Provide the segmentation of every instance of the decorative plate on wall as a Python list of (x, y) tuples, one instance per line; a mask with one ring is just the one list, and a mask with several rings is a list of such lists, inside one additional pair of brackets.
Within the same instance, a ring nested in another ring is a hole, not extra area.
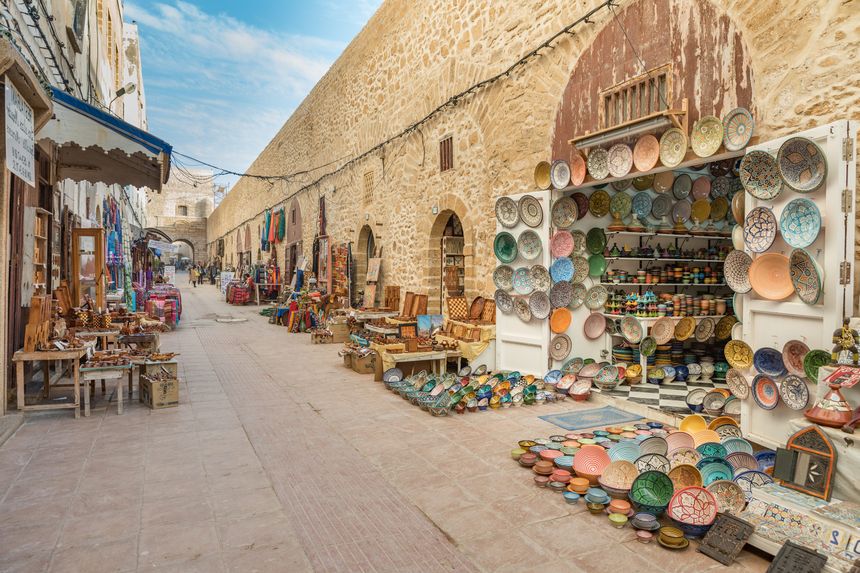
[(527, 295), (531, 293), (534, 289), (530, 273), (528, 267), (520, 267), (513, 273), (513, 286), (515, 291), (519, 294)]
[(727, 177), (716, 177), (711, 183), (710, 193), (711, 197), (715, 199), (721, 197), (728, 197), (731, 192), (732, 180)]
[(674, 337), (675, 331), (675, 325), (672, 318), (667, 317), (663, 317), (655, 321), (651, 328), (651, 337), (652, 335), (659, 346), (667, 343)]
[(734, 368), (730, 368), (726, 374), (726, 383), (731, 393), (740, 400), (746, 400), (750, 394), (750, 387), (744, 375), (738, 370)]
[(563, 189), (569, 185), (571, 177), (571, 171), (570, 167), (566, 161), (560, 159), (552, 162), (550, 176), (552, 187), (556, 189)]
[(689, 201), (685, 199), (676, 202), (672, 210), (672, 221), (678, 225), (682, 225), (689, 220), (692, 212), (692, 207)]
[(571, 339), (565, 334), (560, 334), (555, 336), (554, 336), (550, 344), (550, 354), (553, 359), (557, 361), (563, 361), (569, 355), (572, 345)]
[(542, 251), (542, 243), (537, 233), (531, 230), (527, 230), (521, 233), (517, 241), (517, 246), (520, 256), (527, 260), (533, 260), (539, 257)]
[(589, 276), (594, 277), (601, 277), (606, 270), (607, 266), (606, 258), (601, 254), (594, 254), (589, 257)]
[(571, 258), (573, 265), (573, 276), (570, 280), (574, 283), (582, 283), (589, 275), (589, 262), (587, 258), (583, 256), (573, 256)]
[(587, 158), (587, 166), (588, 172), (594, 180), (599, 180), (606, 178), (609, 174), (609, 155), (606, 149), (595, 147), (589, 151)]
[(613, 195), (610, 202), (610, 212), (612, 216), (622, 220), (630, 214), (632, 206), (632, 200), (630, 195), (622, 190)]
[(509, 228), (515, 227), (519, 220), (519, 215), (516, 202), (509, 197), (501, 197), (496, 202), (495, 207), (495, 211), (497, 219), (502, 226)]
[(641, 220), (645, 219), (651, 212), (652, 205), (652, 201), (651, 197), (648, 193), (643, 191), (633, 196), (632, 201), (632, 212)]
[(688, 174), (684, 173), (675, 178), (672, 188), (672, 194), (677, 199), (683, 199), (688, 197), (692, 191), (693, 183), (692, 179)]
[(823, 275), (817, 264), (807, 251), (803, 249), (794, 249), (791, 253), (789, 259), (789, 274), (794, 290), (802, 301), (807, 304), (814, 305), (819, 301), (823, 290)]
[(698, 324), (695, 331), (695, 337), (698, 342), (706, 342), (713, 335), (715, 328), (715, 324), (712, 318), (704, 318)]
[(799, 377), (795, 375), (789, 375), (780, 382), (779, 390), (780, 396), (785, 404), (793, 410), (802, 410), (806, 408), (809, 402), (810, 394), (806, 383)]
[(633, 152), (630, 147), (621, 143), (613, 145), (609, 150), (608, 155), (608, 169), (611, 176), (616, 177), (622, 177), (631, 171), (633, 164)]
[(602, 313), (596, 312), (590, 314), (583, 324), (583, 331), (586, 338), (593, 340), (598, 338), (604, 334), (606, 327), (606, 319)]
[(672, 200), (668, 194), (662, 194), (653, 199), (652, 206), (652, 214), (655, 218), (660, 219), (665, 216), (668, 215), (672, 208), (673, 204)]
[(598, 218), (604, 217), (609, 211), (610, 202), (611, 200), (609, 195), (604, 189), (600, 189), (593, 192), (589, 199), (589, 212), (594, 216)]
[(513, 299), (505, 290), (499, 289), (495, 291), (494, 299), (497, 307), (502, 313), (507, 314), (511, 313), (514, 307)]
[(534, 228), (539, 227), (543, 220), (543, 210), (539, 200), (530, 195), (525, 195), (518, 200), (518, 207), (521, 220), (527, 225)]
[(659, 158), (660, 146), (659, 142), (655, 136), (650, 134), (640, 136), (635, 145), (633, 152), (633, 162), (637, 170), (643, 172), (652, 169), (656, 164)]
[(671, 171), (664, 171), (654, 175), (653, 183), (652, 183), (654, 191), (659, 194), (669, 192), (674, 187), (675, 174)]
[(805, 198), (799, 198), (791, 201), (785, 206), (780, 217), (780, 231), (784, 240), (791, 246), (795, 248), (803, 248), (812, 244), (817, 238), (821, 228), (821, 216), (818, 208), (812, 200)]
[(709, 218), (711, 210), (711, 205), (707, 199), (701, 199), (694, 202), (691, 207), (691, 216), (694, 221), (698, 223), (705, 221)]
[(765, 375), (761, 374), (753, 378), (752, 389), (752, 394), (755, 401), (762, 409), (769, 410), (775, 409), (779, 402), (779, 391), (776, 382), (771, 378)]
[(570, 305), (572, 296), (573, 286), (569, 281), (560, 281), (551, 286), (550, 293), (550, 300), (553, 308), (565, 307)]
[(552, 316), (550, 320), (550, 328), (553, 333), (559, 334), (565, 332), (571, 324), (572, 318), (570, 311), (566, 308), (558, 308), (552, 311)]
[(549, 271), (553, 282), (570, 281), (573, 277), (574, 273), (573, 268), (573, 261), (569, 258), (564, 257), (555, 259), (551, 266)]
[(723, 125), (719, 118), (712, 116), (705, 116), (696, 121), (693, 126), (691, 136), (691, 146), (695, 154), (701, 157), (709, 157), (718, 151), (723, 141)]
[(571, 197), (576, 204), (577, 208), (577, 220), (584, 218), (589, 212), (590, 207), (589, 202), (588, 196), (581, 192), (576, 192), (571, 195)]
[(541, 320), (546, 319), (549, 315), (551, 311), (551, 305), (548, 295), (542, 291), (536, 291), (531, 294), (528, 303), (532, 316)]
[(724, 146), (727, 151), (736, 151), (746, 147), (754, 131), (755, 122), (749, 111), (744, 108), (739, 107), (727, 113), (723, 118), (723, 142)]
[(513, 277), (514, 271), (509, 265), (499, 265), (494, 271), (493, 278), (494, 284), (497, 289), (501, 289), (507, 291), (511, 290), (513, 287)]
[(643, 191), (651, 188), (655, 179), (654, 173), (649, 175), (643, 175), (632, 178), (632, 184), (634, 188), (638, 191)]
[(710, 179), (706, 176), (696, 178), (692, 183), (692, 187), (691, 194), (694, 200), (707, 199), (711, 194), (712, 187)]
[(574, 283), (572, 287), (571, 300), (569, 304), (569, 308), (576, 309), (580, 307), (585, 301), (587, 294), (587, 289), (584, 284), (580, 283)]
[(725, 345), (724, 352), (726, 360), (733, 369), (742, 370), (747, 370), (752, 366), (754, 354), (750, 346), (745, 342), (741, 340), (732, 340)]
[(660, 159), (663, 165), (667, 167), (673, 167), (682, 162), (686, 154), (688, 141), (685, 133), (677, 128), (671, 128), (662, 135), (660, 142)]
[(757, 371), (773, 378), (781, 377), (787, 373), (782, 357), (782, 353), (774, 348), (766, 347), (757, 350), (753, 357), (753, 362)]
[(731, 210), (733, 219), (738, 222), (743, 221), (745, 217), (745, 200), (746, 192), (736, 192), (731, 198)]
[(800, 193), (807, 193), (815, 191), (825, 182), (827, 174), (827, 163), (823, 152), (815, 143), (808, 139), (800, 137), (794, 137), (785, 141), (779, 149), (776, 161), (779, 173), (787, 186)]
[(586, 246), (589, 253), (594, 254), (599, 254), (603, 252), (605, 247), (606, 247), (607, 241), (606, 235), (603, 229), (599, 227), (593, 227), (588, 232), (586, 236)]
[(587, 172), (585, 159), (579, 153), (575, 151), (571, 156), (570, 166), (571, 174), (570, 178), (571, 184), (576, 186), (580, 185), (584, 182)]
[(573, 247), (573, 254), (579, 254), (585, 252), (586, 248), (586, 235), (583, 231), (575, 230), (570, 232), (573, 239), (574, 246)]
[(808, 346), (803, 342), (798, 340), (790, 340), (784, 346), (782, 352), (783, 362), (787, 370), (790, 374), (802, 377), (805, 376), (803, 365), (803, 361), (806, 355), (810, 350)]
[(525, 298), (518, 297), (514, 299), (514, 309), (517, 315), (522, 321), (527, 322), (531, 321), (532, 317), (528, 302)]
[(632, 344), (638, 344), (641, 340), (643, 336), (643, 328), (641, 323), (635, 316), (625, 316), (620, 322), (621, 333), (628, 342)]
[(546, 291), (550, 289), (552, 283), (550, 275), (547, 269), (542, 265), (534, 265), (529, 269), (529, 273), (534, 291), (535, 290), (539, 290)]
[(502, 232), (497, 234), (494, 243), (494, 252), (496, 257), (503, 263), (511, 263), (516, 259), (518, 252), (516, 239), (509, 232)]
[(585, 303), (586, 307), (591, 310), (602, 310), (608, 298), (608, 292), (605, 286), (601, 285), (593, 285), (587, 292)]
[(568, 231), (564, 230), (559, 230), (551, 237), (550, 250), (551, 254), (555, 257), (567, 257), (573, 252), (574, 242), (572, 234)]
[(534, 170), (534, 181), (537, 188), (544, 190), (549, 189), (551, 185), (551, 179), (550, 175), (551, 171), (551, 166), (549, 162), (541, 161), (536, 166)]
[(830, 354), (823, 350), (811, 350), (804, 358), (804, 371), (807, 378), (811, 383), (818, 384), (818, 375), (820, 367), (824, 366), (830, 363)]
[(696, 320), (692, 317), (682, 317), (675, 326), (674, 334), (677, 341), (682, 341), (686, 340), (692, 336), (696, 327)]
[(749, 270), (750, 281), (753, 291), (763, 298), (776, 301), (784, 300), (794, 294), (794, 287), (790, 277), (789, 262), (788, 258), (778, 253), (766, 253), (758, 256), (753, 262)]
[(724, 219), (728, 213), (729, 207), (729, 201), (724, 197), (718, 197), (710, 204), (710, 218), (714, 221), (720, 221)]
[(772, 200), (782, 192), (783, 180), (780, 175), (776, 160), (769, 153), (756, 150), (748, 153), (742, 158), (739, 168), (739, 177), (744, 189), (753, 196), (761, 200), (768, 201)]
[(745, 219), (744, 228), (744, 239), (747, 246), (750, 250), (756, 253), (762, 253), (768, 250), (775, 240), (778, 225), (775, 217), (771, 209), (764, 207), (757, 207), (750, 212)]
[(569, 229), (574, 224), (578, 217), (578, 212), (577, 205), (574, 199), (570, 197), (563, 197), (554, 202), (551, 211), (551, 218), (553, 226), (559, 229)]

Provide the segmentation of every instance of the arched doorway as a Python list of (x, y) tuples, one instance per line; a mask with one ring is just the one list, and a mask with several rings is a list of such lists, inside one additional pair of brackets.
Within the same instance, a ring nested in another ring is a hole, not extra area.
[(195, 263), (195, 252), (192, 243), (184, 239), (175, 239), (171, 244), (177, 247), (176, 252), (170, 254), (165, 264), (170, 264), (175, 265), (177, 270), (184, 270)]
[(287, 212), (287, 220), (285, 242), (285, 281), (290, 282), (302, 251), (302, 241), (303, 233), (301, 208), (298, 199), (294, 198), (291, 203)]
[(443, 210), (437, 216), (431, 230), (430, 269), (438, 269), (438, 283), (430, 287), (428, 308), (443, 313), (445, 298), (452, 296), (465, 296), (466, 263), (465, 252), (465, 239), (460, 215), (451, 210)]
[(364, 298), (364, 293), (367, 281), (368, 260), (376, 256), (376, 246), (374, 233), (369, 225), (364, 225), (359, 232), (358, 241), (353, 256), (355, 263), (355, 272), (353, 275), (353, 283), (352, 287), (353, 299), (353, 304), (362, 305)]

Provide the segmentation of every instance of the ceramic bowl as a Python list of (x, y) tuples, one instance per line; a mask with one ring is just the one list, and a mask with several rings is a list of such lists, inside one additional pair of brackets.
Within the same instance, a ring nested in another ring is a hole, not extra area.
[(618, 513), (609, 513), (609, 519), (610, 523), (616, 528), (622, 528), (626, 526), (628, 521), (628, 517), (624, 514)]
[(577, 493), (569, 491), (564, 491), (563, 495), (565, 502), (569, 504), (577, 504), (581, 496)]
[(753, 291), (761, 297), (769, 300), (780, 301), (789, 297), (796, 291), (792, 282), (789, 264), (789, 258), (779, 253), (767, 253), (758, 256), (752, 263), (749, 269), (750, 284)]
[(653, 538), (653, 534), (648, 531), (642, 530), (638, 530), (636, 533), (636, 538), (639, 543), (647, 544), (651, 542)]
[(670, 501), (674, 491), (674, 486), (670, 478), (664, 473), (657, 471), (646, 471), (638, 476), (631, 487), (630, 499), (638, 511), (652, 514), (658, 516), (664, 512)]
[(808, 193), (816, 190), (825, 182), (827, 174), (827, 162), (824, 154), (820, 147), (810, 140), (802, 137), (793, 137), (785, 141), (781, 146), (778, 152), (776, 162), (781, 178), (788, 187), (800, 193)]
[(594, 515), (598, 515), (603, 513), (605, 508), (605, 504), (587, 502), (587, 507), (589, 512)]
[(707, 390), (700, 388), (694, 388), (693, 390), (689, 391), (685, 399), (687, 405), (692, 412), (697, 413), (701, 413), (704, 409), (704, 399), (707, 394)]

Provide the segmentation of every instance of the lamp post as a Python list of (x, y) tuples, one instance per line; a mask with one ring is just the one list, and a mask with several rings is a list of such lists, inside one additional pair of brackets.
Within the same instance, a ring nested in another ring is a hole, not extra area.
[(112, 105), (114, 101), (121, 97), (125, 95), (134, 93), (136, 90), (136, 85), (130, 81), (129, 83), (117, 90), (113, 99), (111, 99), (108, 105), (108, 110), (112, 112)]

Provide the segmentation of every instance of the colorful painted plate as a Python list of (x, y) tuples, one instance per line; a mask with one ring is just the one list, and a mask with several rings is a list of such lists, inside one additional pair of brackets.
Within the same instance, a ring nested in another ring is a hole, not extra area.
[(551, 185), (551, 179), (550, 175), (551, 171), (551, 166), (549, 162), (541, 161), (536, 166), (534, 170), (534, 181), (537, 188), (544, 190), (549, 189)]
[(557, 361), (562, 361), (566, 359), (570, 352), (572, 345), (571, 339), (565, 334), (560, 334), (553, 337), (550, 344), (550, 354), (551, 358)]
[(562, 257), (554, 260), (549, 270), (551, 277), (554, 282), (569, 281), (573, 278), (573, 263), (571, 259), (566, 257)]
[(553, 308), (560, 308), (570, 306), (573, 288), (571, 283), (567, 281), (562, 281), (554, 284), (550, 289), (550, 300)]
[(583, 256), (573, 256), (571, 259), (573, 263), (573, 276), (570, 282), (577, 283), (582, 283), (589, 275), (589, 263), (587, 258)]
[(584, 181), (587, 173), (586, 163), (584, 158), (577, 152), (575, 150), (571, 157), (570, 165), (571, 173), (571, 184), (575, 186), (581, 185)]
[(769, 377), (776, 378), (783, 376), (787, 373), (782, 357), (782, 353), (774, 348), (765, 347), (757, 350), (753, 357), (753, 363), (757, 371)]
[(738, 515), (743, 510), (746, 504), (746, 499), (744, 491), (739, 485), (730, 480), (718, 480), (708, 485), (706, 489), (711, 492), (715, 499), (717, 504), (718, 511)]
[(776, 162), (782, 179), (788, 187), (800, 193), (808, 193), (816, 190), (823, 185), (827, 175), (827, 162), (824, 153), (814, 142), (802, 137), (795, 137), (787, 140), (783, 143), (778, 152)]
[(687, 174), (681, 174), (675, 178), (672, 188), (672, 194), (677, 199), (684, 199), (688, 197), (692, 191), (693, 183), (692, 178)]
[(552, 224), (558, 229), (570, 229), (576, 221), (578, 217), (578, 210), (577, 205), (573, 198), (569, 197), (564, 197), (554, 202), (551, 211), (551, 216)]
[(601, 285), (593, 285), (587, 292), (585, 303), (586, 307), (591, 310), (602, 310), (608, 298), (608, 292), (605, 286)]
[(652, 205), (652, 214), (655, 218), (660, 219), (665, 216), (668, 215), (672, 208), (673, 203), (669, 195), (665, 194), (661, 194), (654, 198)]
[(528, 267), (520, 267), (513, 273), (513, 286), (515, 291), (519, 294), (525, 295), (529, 294), (534, 290), (534, 286), (532, 282), (530, 273)]
[(534, 291), (529, 298), (529, 308), (533, 316), (541, 320), (546, 319), (549, 315), (551, 311), (551, 304), (547, 293), (540, 291)]
[(748, 369), (753, 365), (754, 359), (754, 354), (750, 346), (745, 342), (741, 340), (732, 340), (727, 343), (724, 348), (724, 353), (726, 360), (732, 368), (743, 371)]
[(734, 324), (738, 322), (737, 318), (733, 316), (725, 315), (717, 323), (715, 329), (715, 337), (717, 341), (726, 340), (730, 338)]
[(675, 327), (674, 335), (678, 341), (682, 341), (686, 340), (692, 336), (696, 327), (696, 322), (694, 318), (690, 317), (684, 317), (679, 320)]
[(805, 198), (799, 198), (791, 201), (785, 206), (780, 217), (780, 231), (784, 240), (791, 246), (795, 248), (803, 248), (812, 244), (817, 238), (821, 228), (821, 215), (817, 206), (812, 200)]
[(509, 265), (500, 265), (494, 270), (493, 277), (494, 284), (497, 289), (508, 291), (513, 288), (513, 277), (514, 271)]
[(547, 269), (542, 265), (533, 265), (529, 270), (529, 272), (532, 284), (534, 290), (540, 290), (545, 291), (549, 290), (552, 285), (551, 277)]
[(670, 465), (674, 468), (680, 465), (691, 465), (695, 466), (700, 460), (701, 456), (697, 450), (691, 446), (678, 447), (671, 450), (667, 453), (667, 457), (670, 461)]
[(522, 321), (527, 322), (531, 321), (532, 316), (527, 299), (520, 297), (514, 299), (514, 309), (517, 315)]
[(751, 391), (755, 401), (762, 409), (769, 410), (773, 410), (779, 404), (779, 390), (775, 381), (766, 375), (760, 374), (753, 379)]
[(505, 290), (497, 289), (494, 295), (496, 306), (502, 313), (508, 314), (513, 311), (514, 305), (512, 297)]
[(713, 335), (715, 328), (715, 324), (712, 318), (704, 318), (698, 324), (695, 331), (695, 337), (698, 342), (706, 342)]
[(649, 471), (658, 471), (664, 473), (668, 473), (672, 467), (667, 457), (658, 453), (646, 453), (637, 458), (634, 463), (640, 474)]
[(623, 219), (630, 214), (632, 206), (632, 199), (630, 195), (622, 190), (613, 195), (610, 202), (610, 212), (612, 216), (619, 219)]
[(586, 159), (588, 172), (594, 180), (599, 180), (606, 178), (609, 174), (609, 156), (608, 151), (602, 148), (596, 147), (590, 150)]
[(693, 126), (690, 141), (694, 153), (700, 157), (709, 157), (718, 151), (723, 141), (723, 125), (719, 118), (712, 116), (705, 116), (696, 121)]
[(530, 227), (535, 228), (539, 227), (543, 220), (543, 209), (538, 199), (530, 195), (525, 195), (518, 200), (518, 208), (521, 220)]
[(747, 146), (754, 132), (755, 122), (749, 111), (744, 108), (736, 108), (726, 114), (723, 118), (723, 145), (727, 151), (737, 151)]
[(807, 386), (803, 379), (795, 375), (789, 375), (780, 382), (779, 392), (783, 402), (792, 410), (803, 410), (807, 407), (810, 398), (810, 394)]
[(633, 196), (632, 203), (632, 212), (641, 220), (646, 218), (651, 213), (652, 203), (651, 195), (644, 191)]
[(778, 226), (776, 218), (771, 209), (764, 207), (757, 207), (750, 212), (746, 217), (744, 224), (744, 239), (745, 243), (750, 250), (756, 253), (762, 253), (768, 250), (775, 240)]
[(607, 266), (607, 262), (605, 258), (602, 254), (594, 254), (589, 257), (589, 276), (596, 277), (601, 277), (606, 270)]
[(494, 243), (494, 252), (497, 259), (504, 263), (512, 263), (517, 257), (518, 252), (516, 239), (509, 232), (502, 232), (497, 234)]
[(651, 337), (652, 335), (659, 346), (667, 343), (674, 337), (675, 329), (675, 325), (671, 317), (663, 317), (654, 322), (651, 328)]
[(751, 151), (744, 156), (740, 163), (739, 170), (739, 177), (744, 189), (753, 196), (764, 201), (771, 201), (781, 193), (784, 181), (780, 175), (776, 160), (769, 153), (762, 151)]
[(812, 350), (805, 355), (803, 363), (805, 376), (808, 380), (814, 384), (818, 384), (818, 374), (820, 367), (824, 366), (830, 363), (831, 357), (829, 353), (823, 350)]
[(797, 340), (790, 340), (784, 346), (782, 352), (783, 362), (788, 372), (793, 375), (800, 376), (805, 376), (803, 365), (803, 360), (810, 349), (804, 342)]
[(551, 237), (550, 246), (550, 251), (553, 257), (567, 257), (573, 252), (574, 244), (573, 237), (569, 231), (563, 230), (559, 230)]
[(730, 368), (726, 374), (726, 383), (729, 389), (734, 396), (741, 400), (746, 400), (750, 394), (750, 387), (745, 377), (740, 371), (734, 368)]
[(573, 253), (583, 253), (586, 249), (586, 235), (583, 231), (575, 230), (570, 232), (573, 239), (574, 246), (573, 247)]
[(729, 201), (724, 197), (718, 197), (711, 202), (710, 214), (710, 218), (716, 222), (723, 220), (727, 216), (729, 209)]
[(794, 288), (790, 276), (788, 257), (777, 253), (768, 253), (759, 256), (754, 260), (749, 270), (750, 281), (753, 291), (763, 298), (777, 301), (786, 299), (794, 293)]
[(621, 333), (628, 342), (633, 344), (637, 344), (642, 340), (643, 334), (643, 327), (640, 321), (635, 316), (625, 316), (620, 322)]
[(633, 151), (633, 163), (637, 170), (643, 172), (652, 169), (656, 164), (659, 158), (660, 146), (659, 142), (655, 136), (650, 134), (647, 134), (640, 137), (635, 144)]
[(794, 249), (791, 253), (789, 259), (789, 274), (792, 285), (799, 298), (805, 303), (812, 305), (816, 304), (819, 300), (823, 291), (823, 275), (817, 263), (805, 249)]
[(631, 171), (633, 164), (633, 152), (630, 147), (621, 143), (613, 145), (609, 150), (608, 155), (608, 169), (611, 176), (616, 177), (622, 177)]
[(672, 171), (664, 171), (654, 175), (653, 186), (654, 191), (659, 194), (666, 193), (672, 190), (674, 185), (675, 176)]
[(563, 189), (569, 185), (571, 177), (571, 171), (570, 167), (566, 161), (560, 159), (552, 162), (551, 167), (550, 176), (552, 187), (556, 189)]
[(656, 340), (651, 336), (645, 336), (639, 344), (639, 351), (640, 355), (647, 357), (651, 356), (655, 353), (657, 345)]
[(572, 309), (576, 309), (583, 305), (585, 301), (587, 294), (587, 289), (584, 284), (580, 283), (575, 283), (572, 287), (571, 295), (571, 299), (568, 307)]
[(516, 202), (509, 197), (501, 197), (496, 202), (495, 207), (495, 211), (497, 219), (502, 226), (509, 228), (515, 227), (519, 220), (519, 214)]
[(749, 501), (752, 499), (752, 490), (755, 488), (761, 487), (774, 481), (772, 477), (760, 471), (751, 470), (742, 473), (735, 477), (733, 481), (740, 486), (744, 493), (746, 500)]
[(604, 189), (600, 189), (593, 192), (589, 199), (589, 212), (594, 216), (598, 218), (604, 217), (609, 211), (610, 202), (611, 200), (609, 195)]
[(682, 162), (686, 154), (688, 143), (686, 134), (678, 128), (670, 128), (660, 137), (660, 159), (663, 165), (671, 168)]

